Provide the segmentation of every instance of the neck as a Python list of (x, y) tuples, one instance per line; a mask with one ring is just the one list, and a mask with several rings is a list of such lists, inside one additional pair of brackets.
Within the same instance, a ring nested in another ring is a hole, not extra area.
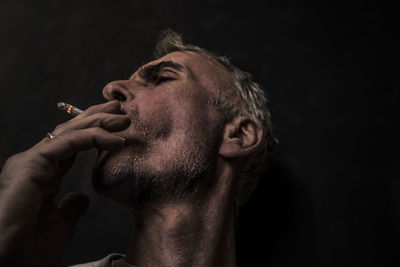
[(202, 200), (195, 203), (189, 201), (164, 204), (156, 208), (152, 207), (151, 212), (147, 211), (134, 214), (134, 224), (132, 234), (127, 253), (126, 262), (139, 266), (236, 266), (235, 238), (234, 229), (234, 211), (232, 170), (224, 165), (217, 172), (216, 183), (211, 191)]

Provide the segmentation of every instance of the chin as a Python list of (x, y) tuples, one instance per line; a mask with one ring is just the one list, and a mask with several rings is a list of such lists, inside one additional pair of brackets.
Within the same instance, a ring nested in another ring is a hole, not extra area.
[(129, 187), (130, 181), (134, 180), (134, 178), (131, 171), (132, 167), (132, 163), (129, 157), (127, 152), (121, 151), (111, 153), (106, 151), (102, 151), (99, 155), (97, 163), (92, 172), (91, 182), (93, 187), (96, 192), (108, 198), (111, 198), (118, 201), (117, 199), (129, 194)]
[(203, 188), (202, 184), (207, 182), (208, 175), (213, 169), (209, 162), (215, 162), (214, 158), (210, 158), (209, 153), (183, 150), (178, 153), (153, 153), (137, 149), (131, 149), (129, 147), (116, 152), (100, 152), (96, 166), (93, 171), (92, 176), (92, 183), (94, 190), (101, 195), (114, 201), (124, 206), (128, 206), (136, 210), (146, 206), (180, 200), (196, 196), (202, 191), (198, 188)]

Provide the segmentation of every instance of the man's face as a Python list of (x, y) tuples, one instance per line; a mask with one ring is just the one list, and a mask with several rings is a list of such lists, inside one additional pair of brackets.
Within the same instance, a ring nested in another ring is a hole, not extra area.
[(142, 67), (127, 80), (113, 82), (107, 85), (103, 91), (104, 96), (109, 100), (117, 98), (121, 99), (122, 112), (131, 115), (131, 125), (125, 130), (117, 134), (126, 138), (128, 144), (121, 150), (113, 153), (100, 152), (93, 179), (94, 187), (101, 193), (125, 204), (144, 204), (148, 202), (173, 200), (190, 196), (200, 191), (213, 181), (207, 180), (215, 169), (218, 149), (223, 128), (222, 121), (219, 115), (209, 103), (210, 99), (229, 85), (229, 76), (227, 72), (221, 65), (193, 52), (173, 52), (157, 60), (150, 62)]

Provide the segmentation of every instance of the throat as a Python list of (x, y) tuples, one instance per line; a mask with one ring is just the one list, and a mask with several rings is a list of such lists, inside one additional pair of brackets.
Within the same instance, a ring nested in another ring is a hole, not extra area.
[(180, 203), (170, 204), (146, 214), (136, 214), (133, 221), (135, 221), (129, 246), (127, 253), (126, 261), (137, 266), (236, 266), (235, 259), (234, 215), (232, 206), (214, 199), (212, 202), (201, 206), (190, 204), (184, 204)]

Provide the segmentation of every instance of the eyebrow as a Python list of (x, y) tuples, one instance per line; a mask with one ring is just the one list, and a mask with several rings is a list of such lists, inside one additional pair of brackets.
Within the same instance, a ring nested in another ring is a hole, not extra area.
[(158, 63), (140, 67), (138, 70), (138, 75), (142, 78), (149, 78), (153, 77), (158, 74), (163, 68), (168, 67), (181, 72), (184, 68), (184, 66), (178, 63), (171, 61), (163, 61)]

